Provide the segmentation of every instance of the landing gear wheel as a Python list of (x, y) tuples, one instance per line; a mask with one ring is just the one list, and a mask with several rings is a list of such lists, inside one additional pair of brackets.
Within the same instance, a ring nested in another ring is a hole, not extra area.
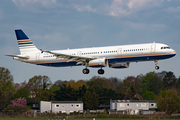
[(155, 67), (156, 70), (160, 69), (159, 68), (159, 66), (157, 66), (158, 62), (158, 60), (156, 60), (154, 61), (156, 66)]
[(104, 70), (103, 69), (99, 69), (98, 72), (98, 74), (104, 74)]
[(84, 68), (82, 72), (85, 74), (89, 74), (90, 70), (89, 72), (89, 69), (85, 68), (85, 70)]
[(159, 66), (156, 66), (155, 69), (158, 70), (159, 68)]

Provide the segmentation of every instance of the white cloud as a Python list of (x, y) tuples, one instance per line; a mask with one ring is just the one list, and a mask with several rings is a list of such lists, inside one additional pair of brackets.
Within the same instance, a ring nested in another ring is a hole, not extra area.
[(163, 24), (150, 24), (140, 23), (126, 22), (127, 26), (129, 26), (136, 29), (143, 30), (150, 30), (155, 31), (164, 30), (167, 26)]
[(74, 5), (75, 9), (80, 12), (85, 11), (92, 12), (96, 12), (96, 9), (91, 8), (89, 5), (84, 5), (86, 6), (82, 5)]
[[(113, 0), (110, 4), (106, 2), (100, 2), (98, 6), (97, 4), (96, 7), (94, 7), (90, 5), (86, 2), (82, 2), (76, 1), (76, 0), (65, 3), (61, 1), (53, 0), (12, 0), (15, 4), (19, 6), (19, 5), (24, 7), (25, 6), (29, 6), (27, 5), (31, 4), (35, 5), (37, 3), (39, 3), (43, 5), (44, 6), (50, 6), (54, 8), (58, 8), (58, 12), (59, 10), (59, 8), (64, 8), (69, 10), (76, 9), (76, 11), (81, 12), (92, 12), (94, 13), (107, 15), (114, 16), (126, 16), (133, 15), (140, 11), (142, 11), (146, 9), (152, 8), (161, 4), (162, 2), (162, 0)], [(35, 8), (33, 5), (33, 12)]]
[[(37, 34), (32, 36), (30, 39), (34, 42), (35, 45), (39, 44), (42, 46), (37, 46), (38, 48), (42, 47), (40, 48), (47, 49), (45, 48), (52, 49), (58, 49), (54, 47), (59, 47), (61, 46), (62, 48), (64, 44), (68, 44), (70, 41), (69, 36), (64, 35), (60, 33), (49, 33), (51, 34), (41, 35)], [(55, 46), (54, 45), (54, 43), (59, 44)], [(53, 40), (53, 44), (52, 42)], [(47, 44), (44, 44), (45, 43)]]
[(166, 12), (171, 13), (175, 13), (180, 12), (180, 7), (178, 6), (179, 7), (174, 8), (176, 7), (170, 7), (163, 10)]
[(113, 0), (113, 1), (109, 9), (109, 15), (114, 16), (125, 16), (134, 14), (139, 11), (149, 8), (159, 5), (160, 1), (161, 0), (155, 0), (157, 1), (153, 0), (125, 0), (127, 1), (121, 0)]
[(3, 17), (3, 12), (1, 8), (0, 10), (0, 19), (4, 18)]
[(101, 3), (98, 7), (94, 8), (89, 5), (76, 5), (78, 4), (74, 5), (74, 7), (75, 9), (80, 12), (85, 11), (92, 12), (100, 14), (108, 15), (113, 16), (126, 16), (134, 14), (139, 11), (146, 9), (152, 8), (152, 7), (160, 5), (160, 3), (163, 1), (159, 0), (113, 0), (111, 4), (103, 3)]
[(39, 3), (45, 6), (46, 6), (52, 3), (56, 3), (56, 0), (11, 0), (17, 5), (19, 5), (24, 6), (28, 4), (37, 3)]
[(131, 9), (136, 9), (145, 7), (148, 2), (153, 2), (150, 0), (130, 0), (127, 4), (128, 8)]

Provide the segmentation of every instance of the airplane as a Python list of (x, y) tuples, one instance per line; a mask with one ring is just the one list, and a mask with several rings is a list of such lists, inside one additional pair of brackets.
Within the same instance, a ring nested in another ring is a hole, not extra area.
[(102, 68), (103, 67), (109, 66), (109, 68), (113, 68), (117, 69), (128, 68), (131, 62), (153, 61), (155, 62), (155, 69), (158, 70), (159, 66), (157, 65), (159, 60), (167, 59), (175, 56), (176, 54), (175, 50), (171, 49), (168, 45), (160, 43), (154, 43), (156, 42), (144, 44), (125, 45), (111, 46), (102, 47), (82, 48), (76, 49), (56, 50), (48, 51), (40, 49), (37, 48), (33, 43), (21, 29), (16, 29), (15, 32), (18, 43), (19, 49), (21, 54), (19, 55), (6, 55), (12, 57), (13, 57), (13, 59), (24, 62), (38, 65), (54, 67), (81, 66), (85, 66), (85, 68), (81, 71), (85, 74), (89, 74), (90, 70), (89, 71), (88, 67), (96, 68), (100, 68), (97, 73), (101, 75), (105, 72)]

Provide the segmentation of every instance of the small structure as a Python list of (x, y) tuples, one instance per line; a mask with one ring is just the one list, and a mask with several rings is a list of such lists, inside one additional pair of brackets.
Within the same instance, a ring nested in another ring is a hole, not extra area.
[(83, 111), (83, 102), (81, 101), (49, 101), (51, 102), (45, 101), (40, 101), (40, 111), (41, 113), (45, 112), (60, 113), (65, 113), (70, 114), (72, 112), (76, 112)]
[(112, 114), (110, 113), (115, 114), (119, 113), (126, 114), (134, 115), (141, 114), (154, 114), (154, 112), (155, 112), (157, 108), (157, 104), (156, 101), (139, 100), (138, 100), (110, 100), (110, 112), (108, 113)]

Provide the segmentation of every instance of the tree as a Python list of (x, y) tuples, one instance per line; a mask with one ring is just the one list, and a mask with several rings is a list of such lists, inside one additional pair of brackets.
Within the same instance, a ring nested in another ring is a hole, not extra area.
[(50, 90), (43, 90), (39, 92), (36, 94), (36, 96), (35, 101), (39, 103), (41, 101), (54, 101), (55, 100), (54, 96), (55, 98), (55, 93)]
[(77, 82), (73, 81), (66, 82), (64, 83), (66, 86), (70, 86), (69, 85), (76, 90), (80, 87), (82, 87), (84, 84), (86, 87), (86, 82), (82, 80), (78, 80)]
[(59, 80), (55, 81), (55, 83), (53, 85), (53, 86), (60, 87), (64, 84), (64, 81), (60, 80)]
[(173, 72), (169, 71), (170, 72), (166, 72), (165, 76), (163, 78), (163, 85), (165, 89), (171, 89), (176, 87), (176, 83), (177, 79), (174, 74)]
[(121, 79), (119, 79), (115, 77), (110, 77), (109, 80), (113, 86), (114, 87), (115, 87), (116, 92), (120, 91), (120, 87), (119, 87), (122, 83)]
[(25, 98), (21, 98), (21, 97), (15, 100), (10, 101), (12, 102), (13, 106), (26, 106), (27, 102)]
[(178, 111), (179, 109), (180, 111), (180, 97), (178, 96), (176, 91), (171, 89), (167, 90), (161, 91), (160, 96), (158, 100), (158, 102), (157, 106), (160, 111), (164, 111), (168, 114), (177, 113)]
[(153, 92), (149, 91), (146, 91), (143, 95), (143, 99), (146, 100), (156, 100), (156, 96)]
[(26, 83), (27, 84), (25, 80), (24, 82), (20, 83), (13, 83), (13, 87), (14, 86), (16, 91), (17, 91), (26, 87)]
[(15, 100), (10, 101), (12, 102), (12, 106), (11, 104), (7, 106), (8, 107), (3, 110), (6, 112), (13, 112), (11, 111), (16, 112), (22, 112), (30, 110), (31, 109), (27, 106), (26, 105), (27, 103), (25, 98), (21, 98), (21, 97)]
[(89, 90), (87, 90), (83, 97), (83, 101), (85, 109), (97, 109), (99, 104), (98, 97), (99, 99), (98, 93), (97, 95), (94, 91), (90, 92)]
[(52, 83), (49, 77), (48, 76), (44, 76), (38, 75), (40, 76), (35, 76), (29, 79), (28, 83), (27, 83), (26, 87), (30, 92), (31, 96), (36, 96), (36, 94), (42, 90), (49, 89), (51, 87)]
[(10, 104), (12, 96), (15, 94), (15, 89), (10, 81), (6, 82), (3, 86), (1, 91), (0, 89), (0, 99), (1, 97), (0, 102), (0, 106), (1, 108), (5, 108), (8, 104)]
[(28, 90), (24, 88), (19, 90), (14, 94), (15, 95), (11, 98), (14, 100), (20, 98), (25, 98), (28, 104), (30, 104), (31, 101), (30, 94), (29, 90)]
[(78, 101), (82, 101), (82, 97), (83, 97), (87, 90), (87, 88), (84, 84), (81, 88), (81, 85), (77, 91), (76, 89), (76, 95), (78, 99)]
[(106, 88), (115, 90), (114, 86), (112, 84), (107, 78), (96, 76), (93, 77), (88, 81), (85, 83), (87, 84), (89, 89), (95, 89), (93, 90), (100, 88)]
[(13, 80), (13, 76), (11, 74), (9, 70), (3, 67), (0, 67), (0, 99), (1, 97), (0, 102), (0, 108), (3, 108), (7, 106), (11, 101), (11, 99), (15, 92), (15, 89), (12, 84)]
[(0, 81), (4, 83), (9, 82), (13, 82), (13, 76), (11, 75), (9, 70), (3, 67), (0, 67)]
[(55, 86), (53, 86), (49, 89), (51, 92), (55, 92), (56, 90), (60, 90), (60, 88)]
[(55, 93), (55, 100), (58, 101), (76, 101), (78, 98), (76, 91), (70, 86), (67, 87), (64, 83), (64, 85), (60, 87), (60, 90), (56, 90), (54, 93)]
[(130, 76), (126, 78), (125, 78), (122, 83), (120, 87), (120, 91), (122, 94), (122, 99), (130, 99), (131, 100), (136, 99), (135, 96), (136, 92), (137, 94), (135, 87), (135, 82), (136, 78), (134, 76)]
[(150, 72), (146, 74), (143, 78), (143, 79), (139, 84), (139, 91), (140, 95), (142, 95), (147, 91), (151, 91), (157, 95), (157, 93), (158, 95), (162, 87), (162, 82), (160, 78), (159, 78), (155, 72)]
[(178, 96), (180, 96), (180, 75), (176, 82), (176, 87), (178, 92)]
[(98, 93), (99, 99), (98, 98), (100, 106), (101, 104), (104, 105), (109, 105), (110, 104), (109, 100), (112, 99), (117, 100), (121, 98), (121, 94), (116, 92), (117, 91), (115, 91), (111, 89), (103, 88), (98, 88), (100, 89), (96, 89), (96, 91), (94, 91), (97, 95)]
[(29, 90), (41, 89), (45, 90), (43, 89), (49, 89), (51, 87), (52, 83), (49, 77), (44, 75), (45, 76), (38, 75), (40, 76), (35, 76), (29, 79), (29, 81), (26, 86), (26, 88), (30, 89)]

